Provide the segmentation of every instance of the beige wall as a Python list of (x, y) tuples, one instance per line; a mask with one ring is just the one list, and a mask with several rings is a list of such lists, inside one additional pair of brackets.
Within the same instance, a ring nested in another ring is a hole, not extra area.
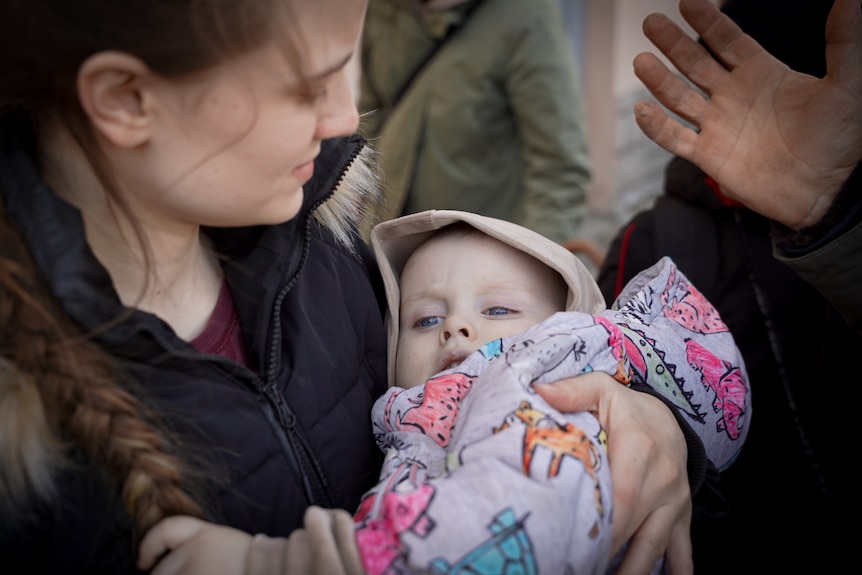
[(632, 108), (637, 101), (652, 98), (633, 73), (632, 62), (638, 53), (647, 51), (657, 53), (642, 32), (642, 21), (650, 12), (664, 12), (686, 30), (693, 33), (678, 13), (678, 0), (585, 0), (583, 26), (569, 26), (570, 30), (581, 30), (584, 36), (583, 69), (586, 91), (589, 138), (593, 168), (593, 182), (589, 200), (592, 216), (585, 229), (585, 235), (603, 246), (612, 238), (617, 229), (639, 210), (649, 206), (655, 196), (661, 192), (664, 167), (670, 155), (645, 137), (635, 123)]
[(621, 164), (626, 159), (625, 148), (638, 143), (639, 137), (645, 140), (634, 122), (634, 117), (630, 107), (638, 100), (651, 97), (633, 73), (632, 62), (638, 53), (646, 51), (655, 52), (653, 46), (643, 35), (641, 25), (644, 18), (651, 12), (662, 12), (671, 17), (686, 29), (690, 30), (678, 13), (678, 0), (586, 0), (587, 21), (585, 56), (585, 82), (588, 88), (587, 99), (591, 149), (594, 166), (594, 188), (591, 198), (591, 207), (597, 212), (626, 216), (630, 210), (619, 207), (623, 190), (619, 189), (618, 171), (627, 169)]
[(615, 41), (615, 52), (613, 60), (613, 83), (615, 90), (615, 94), (623, 94), (635, 89), (640, 89), (642, 85), (632, 72), (632, 61), (638, 53), (646, 51), (655, 52), (653, 45), (643, 35), (641, 27), (643, 19), (652, 12), (660, 12), (666, 14), (688, 31), (692, 31), (678, 13), (678, 0), (616, 0), (612, 2), (605, 0), (590, 0), (590, 4), (613, 4), (614, 12), (613, 24), (617, 33), (612, 35)]

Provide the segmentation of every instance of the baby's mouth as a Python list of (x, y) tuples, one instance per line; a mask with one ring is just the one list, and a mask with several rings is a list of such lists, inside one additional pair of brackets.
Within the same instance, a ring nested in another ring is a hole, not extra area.
[(469, 354), (462, 352), (452, 352), (454, 353), (447, 354), (438, 366), (437, 372), (452, 369), (458, 366)]

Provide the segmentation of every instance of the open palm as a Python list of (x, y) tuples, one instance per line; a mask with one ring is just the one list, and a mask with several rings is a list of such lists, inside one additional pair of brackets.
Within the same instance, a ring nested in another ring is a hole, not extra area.
[(698, 129), (688, 128), (653, 102), (640, 102), (636, 107), (636, 120), (646, 135), (668, 151), (691, 161), (720, 183), (724, 192), (758, 212), (797, 230), (819, 221), (843, 183), (862, 158), (862, 13), (860, 0), (836, 0), (826, 26), (827, 75), (822, 79), (795, 72), (765, 51), (708, 0), (680, 0), (680, 13), (722, 62), (718, 61), (663, 14), (652, 14), (644, 20), (644, 34), (692, 84), (674, 74), (653, 54), (639, 54), (634, 63), (635, 73), (660, 103)]

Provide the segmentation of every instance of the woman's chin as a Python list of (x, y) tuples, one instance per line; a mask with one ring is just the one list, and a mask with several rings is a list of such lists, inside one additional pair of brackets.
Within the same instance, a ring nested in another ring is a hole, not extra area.
[(302, 186), (297, 191), (293, 193), (288, 197), (282, 197), (275, 200), (263, 208), (259, 213), (260, 220), (254, 224), (258, 225), (275, 225), (287, 222), (295, 218), (302, 206), (304, 196)]

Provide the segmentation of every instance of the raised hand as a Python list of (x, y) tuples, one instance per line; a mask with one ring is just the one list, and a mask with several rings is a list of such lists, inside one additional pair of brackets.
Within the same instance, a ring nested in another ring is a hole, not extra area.
[(827, 75), (822, 79), (795, 72), (761, 48), (709, 0), (680, 0), (680, 13), (722, 62), (718, 61), (663, 14), (651, 14), (643, 21), (644, 34), (694, 86), (673, 73), (652, 53), (639, 54), (634, 61), (634, 72), (662, 105), (697, 128), (685, 126), (654, 102), (640, 102), (635, 106), (636, 121), (647, 136), (665, 149), (696, 164), (719, 183), (725, 193), (763, 215), (798, 230), (818, 222), (855, 166), (862, 160), (862, 0), (835, 0), (826, 27), (826, 49)]

